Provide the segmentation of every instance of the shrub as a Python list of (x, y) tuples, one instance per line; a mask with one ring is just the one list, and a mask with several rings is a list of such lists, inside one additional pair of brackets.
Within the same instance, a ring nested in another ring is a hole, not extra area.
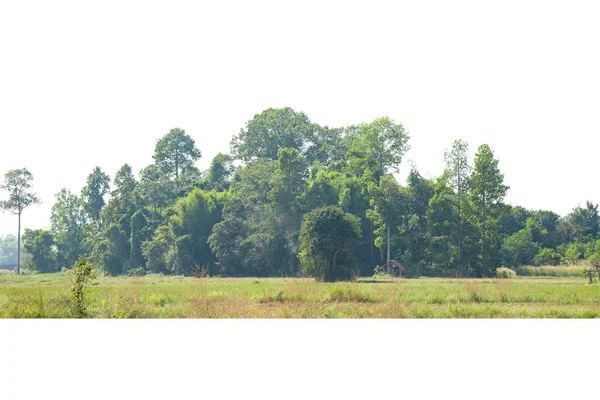
[(549, 248), (543, 248), (536, 254), (533, 260), (534, 265), (539, 266), (547, 265), (550, 266), (555, 266), (560, 264), (561, 258), (560, 254), (553, 249)]
[(76, 264), (75, 268), (69, 271), (70, 277), (72, 299), (71, 303), (73, 315), (78, 318), (82, 318), (87, 316), (87, 294), (89, 290), (88, 287), (97, 276), (90, 262), (85, 258), (80, 256)]
[(496, 276), (499, 278), (513, 278), (517, 276), (517, 274), (514, 270), (507, 268), (503, 267), (499, 267), (496, 271)]

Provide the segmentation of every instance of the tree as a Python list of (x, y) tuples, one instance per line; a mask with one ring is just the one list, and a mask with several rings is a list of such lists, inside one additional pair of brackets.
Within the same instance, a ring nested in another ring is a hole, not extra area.
[(241, 130), (239, 134), (233, 137), (231, 143), (232, 154), (237, 158), (247, 162), (253, 159), (260, 158), (277, 159), (279, 148), (291, 148), (302, 152), (307, 142), (313, 135), (314, 126), (303, 112), (296, 112), (291, 107), (276, 109), (270, 108), (259, 114), (255, 114), (253, 119), (247, 122), (246, 128)]
[(351, 269), (350, 258), (346, 258), (345, 271), (339, 271), (338, 256), (342, 253), (349, 255), (353, 243), (361, 239), (360, 222), (359, 218), (342, 210), (336, 206), (329, 206), (316, 209), (305, 215), (300, 232), (300, 247), (299, 256), (304, 271), (309, 273), (328, 282), (334, 282), (344, 272), (345, 278), (349, 277)]
[(5, 236), (0, 236), (0, 266), (6, 266), (13, 265), (11, 266), (17, 265), (17, 237), (13, 235), (7, 235)]
[(106, 203), (104, 197), (108, 192), (110, 188), (110, 177), (102, 171), (99, 167), (95, 167), (92, 173), (87, 177), (87, 183), (82, 190), (82, 198), (84, 202), (84, 207), (90, 219), (99, 227), (101, 212)]
[(87, 223), (83, 200), (70, 192), (69, 190), (63, 188), (60, 192), (56, 194), (56, 200), (51, 211), (51, 228), (54, 236), (58, 252), (57, 257), (57, 262), (59, 267), (73, 265), (84, 252), (83, 244), (85, 237), (85, 231)]
[(31, 257), (31, 264), (30, 268), (41, 273), (57, 272), (58, 268), (56, 261), (55, 241), (51, 231), (45, 230), (34, 230), (26, 229), (23, 235), (24, 249)]
[(289, 148), (280, 148), (278, 152), (278, 158), (276, 163), (274, 173), (270, 182), (271, 189), (268, 194), (268, 198), (278, 204), (284, 210), (288, 211), (295, 208), (297, 198), (303, 192), (306, 185), (306, 180), (308, 176), (308, 164), (304, 156), (301, 155), (298, 150)]
[(371, 184), (369, 188), (369, 192), (372, 197), (371, 202), (372, 210), (369, 210), (367, 216), (379, 228), (374, 232), (378, 235), (375, 243), (382, 251), (386, 245), (384, 237), (387, 237), (387, 263), (391, 262), (391, 231), (398, 232), (398, 228), (402, 227), (405, 218), (409, 213), (410, 201), (410, 195), (407, 189), (400, 186), (392, 175), (386, 175), (381, 177), (379, 185)]
[(179, 188), (179, 179), (181, 174), (187, 172), (192, 172), (195, 168), (195, 163), (201, 156), (201, 152), (197, 148), (193, 139), (182, 129), (178, 128), (174, 128), (167, 134), (157, 141), (153, 157), (156, 165), (162, 174), (175, 178), (176, 188)]
[(535, 255), (539, 252), (540, 248), (539, 244), (535, 243), (533, 240), (533, 236), (531, 230), (526, 228), (508, 237), (504, 242), (502, 246), (502, 250), (503, 262), (505, 266), (514, 267), (524, 265), (532, 265)]
[(600, 221), (598, 210), (598, 205), (588, 201), (585, 207), (576, 207), (569, 216), (569, 218), (573, 226), (575, 239), (583, 241), (595, 240), (599, 233)]
[(8, 200), (0, 201), (0, 208), (18, 216), (17, 252), (17, 261), (16, 274), (20, 274), (21, 248), (21, 216), (23, 211), (30, 206), (41, 203), (37, 196), (28, 189), (32, 188), (33, 175), (25, 168), (10, 170), (5, 174), (4, 181), (0, 186), (0, 188), (8, 192)]
[(404, 155), (410, 148), (408, 141), (410, 136), (401, 123), (396, 124), (390, 117), (384, 117), (375, 120), (369, 124), (365, 124), (353, 129), (355, 133), (351, 135), (352, 141), (346, 157), (351, 169), (355, 174), (367, 177), (370, 181), (377, 182), (384, 175), (391, 172), (398, 172), (399, 166)]
[(233, 159), (229, 154), (218, 153), (213, 159), (206, 177), (206, 181), (209, 190), (210, 189), (221, 191), (228, 189), (230, 185), (230, 180), (234, 170)]
[(479, 243), (480, 252), (479, 259), (481, 267), (478, 276), (486, 277), (489, 270), (493, 276), (494, 251), (498, 246), (499, 239), (497, 225), (502, 211), (504, 198), (509, 187), (503, 184), (504, 176), (500, 172), (498, 166), (498, 160), (494, 158), (494, 153), (487, 144), (483, 144), (479, 148), (475, 156), (474, 166), (472, 175), (468, 179), (468, 186), (470, 190), (470, 199), (473, 205), (474, 223), (480, 238)]
[(448, 180), (455, 193), (455, 201), (457, 213), (457, 244), (458, 248), (457, 261), (457, 269), (462, 275), (463, 271), (461, 256), (463, 235), (462, 224), (462, 207), (465, 202), (465, 198), (468, 192), (468, 177), (472, 168), (468, 165), (467, 155), (468, 147), (467, 143), (461, 140), (457, 140), (453, 143), (451, 151), (445, 151), (444, 158), (446, 165), (446, 172)]

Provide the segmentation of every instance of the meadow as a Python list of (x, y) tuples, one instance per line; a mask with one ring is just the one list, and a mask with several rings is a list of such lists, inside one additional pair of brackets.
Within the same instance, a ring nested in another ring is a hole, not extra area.
[[(591, 318), (600, 317), (600, 283), (588, 284), (584, 277), (521, 277), (510, 279), (457, 279), (435, 278), (407, 279), (361, 279), (357, 282), (319, 283), (312, 279), (294, 278), (201, 278), (154, 275), (141, 277), (100, 277), (95, 280), (88, 293), (88, 317), (93, 318)], [(67, 273), (16, 276), (11, 274), (0, 274), (0, 318), (71, 318), (71, 300)]]

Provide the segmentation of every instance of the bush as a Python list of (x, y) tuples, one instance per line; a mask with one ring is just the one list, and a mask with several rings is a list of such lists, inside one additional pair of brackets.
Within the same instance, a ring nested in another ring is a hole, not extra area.
[(507, 268), (503, 267), (499, 267), (496, 271), (496, 276), (499, 278), (513, 278), (517, 276), (517, 274), (514, 270)]
[(85, 258), (80, 256), (76, 264), (75, 268), (69, 271), (71, 284), (71, 289), (72, 299), (71, 303), (73, 315), (77, 318), (82, 318), (87, 316), (87, 294), (89, 290), (88, 287), (97, 276), (90, 262)]
[(553, 249), (549, 248), (543, 248), (534, 256), (533, 262), (535, 266), (555, 266), (560, 264), (561, 258), (560, 254)]

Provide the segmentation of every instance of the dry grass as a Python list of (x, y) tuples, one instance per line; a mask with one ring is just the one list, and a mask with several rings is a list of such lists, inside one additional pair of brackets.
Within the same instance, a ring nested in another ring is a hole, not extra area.
[[(369, 280), (351, 283), (318, 283), (310, 279), (242, 278), (202, 279), (154, 275), (143, 277), (101, 277), (90, 290), (90, 315), (96, 318), (560, 318), (587, 318), (600, 317), (600, 283), (589, 285), (584, 277), (567, 277), (547, 279), (523, 277), (516, 279), (452, 279), (442, 278)], [(22, 276), (0, 275), (0, 318), (69, 318), (69, 298), (67, 282), (63, 274)]]

